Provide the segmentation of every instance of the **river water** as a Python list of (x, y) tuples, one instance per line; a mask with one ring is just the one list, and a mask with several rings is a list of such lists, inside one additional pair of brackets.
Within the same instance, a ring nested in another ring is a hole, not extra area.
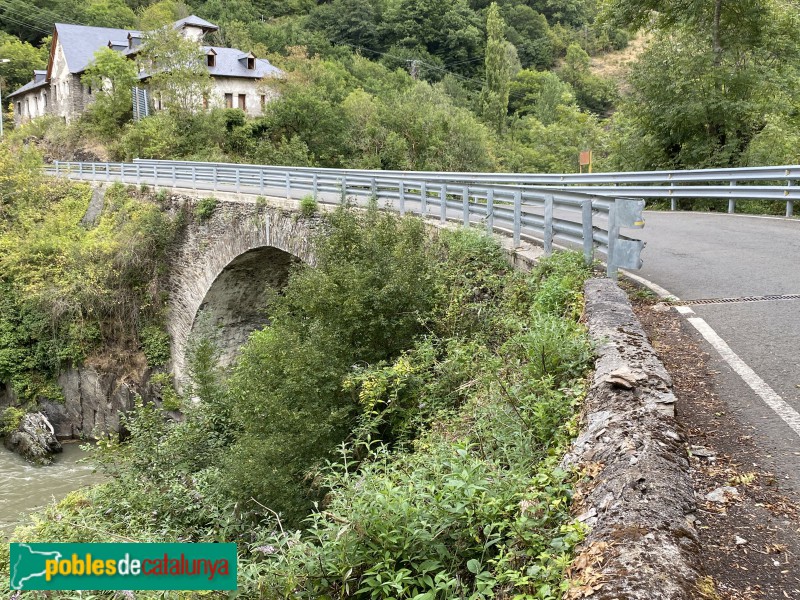
[(78, 443), (64, 443), (64, 452), (56, 456), (55, 461), (51, 466), (37, 467), (28, 463), (18, 455), (7, 450), (0, 444), (0, 540), (8, 537), (16, 526), (25, 521), (25, 515), (38, 507), (63, 498), (71, 491), (103, 480), (102, 474), (94, 473), (91, 464), (79, 461), (87, 456)]

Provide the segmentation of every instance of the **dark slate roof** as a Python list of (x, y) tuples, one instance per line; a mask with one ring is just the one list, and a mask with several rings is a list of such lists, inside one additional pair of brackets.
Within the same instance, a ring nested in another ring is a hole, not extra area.
[(212, 76), (254, 78), (260, 79), (266, 77), (279, 77), (283, 75), (283, 71), (274, 66), (267, 59), (256, 59), (255, 70), (248, 70), (246, 58), (249, 54), (245, 53), (238, 49), (231, 48), (204, 46), (203, 49), (206, 53), (210, 50), (214, 50), (216, 53), (215, 67), (208, 67), (209, 72)]
[(85, 70), (92, 60), (96, 51), (107, 46), (110, 40), (127, 40), (127, 36), (130, 30), (55, 23), (55, 28), (66, 58), (68, 68), (70, 73), (80, 73)]
[(209, 22), (194, 15), (189, 16), (174, 23), (174, 28), (179, 29), (185, 25), (199, 27), (208, 30), (216, 31), (220, 28), (214, 24)]
[(49, 85), (49, 82), (42, 80), (39, 81), (33, 80), (11, 93), (6, 96), (6, 98), (10, 98), (39, 88), (46, 85)]

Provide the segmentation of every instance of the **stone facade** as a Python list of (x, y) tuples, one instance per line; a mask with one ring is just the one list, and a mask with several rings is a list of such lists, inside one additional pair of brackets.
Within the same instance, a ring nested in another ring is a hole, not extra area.
[(277, 92), (266, 86), (260, 81), (229, 77), (215, 77), (209, 107), (226, 108), (242, 108), (242, 102), (241, 97), (244, 96), (244, 109), (248, 116), (254, 117), (262, 114), (264, 105), (277, 97)]

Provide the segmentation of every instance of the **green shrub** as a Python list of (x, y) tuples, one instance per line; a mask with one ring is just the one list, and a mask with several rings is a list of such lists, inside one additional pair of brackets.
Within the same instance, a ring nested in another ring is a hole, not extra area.
[(171, 357), (170, 348), (170, 339), (168, 334), (162, 327), (155, 325), (148, 325), (142, 328), (139, 336), (142, 350), (147, 360), (148, 366), (153, 367), (165, 366), (169, 361)]
[(161, 409), (168, 411), (177, 411), (181, 409), (182, 403), (181, 399), (174, 387), (171, 376), (167, 373), (156, 373), (150, 377), (150, 383), (158, 387), (162, 402)]
[(87, 229), (80, 224), (91, 197), (91, 189), (85, 184), (45, 179), (33, 160), (32, 153), (25, 151), (12, 156), (0, 145), (0, 193), (5, 198), (0, 213), (0, 380), (10, 385), (21, 400), (43, 397), (57, 399), (62, 395), (53, 381), (60, 371), (78, 365), (101, 348), (113, 345), (128, 349), (139, 341), (136, 324), (157, 321), (165, 308), (164, 279), (165, 255), (179, 227), (180, 219), (164, 212), (147, 197), (142, 198), (136, 188), (117, 184), (108, 188), (102, 213), (95, 227)]
[(13, 406), (9, 406), (4, 410), (0, 419), (0, 436), (5, 436), (10, 434), (18, 428), (26, 414), (26, 411)]
[(317, 200), (310, 194), (305, 196), (301, 199), (299, 204), (300, 212), (302, 216), (308, 218), (312, 216), (316, 213), (318, 209), (318, 205)]
[[(316, 238), (317, 267), (295, 270), (283, 292), (269, 302), (270, 326), (252, 335), (228, 379), (216, 363), (218, 353), (210, 339), (195, 340), (189, 353), (191, 385), (183, 423), (170, 422), (156, 406), (139, 404), (125, 422), (131, 438), (124, 444), (103, 441), (94, 454), (113, 480), (48, 510), (29, 528), (16, 532), (27, 540), (111, 541), (120, 535), (142, 541), (239, 541), (241, 546), (240, 592), (247, 597), (342, 598), (558, 597), (565, 588), (564, 573), (583, 528), (570, 517), (572, 477), (557, 466), (575, 431), (574, 412), (585, 391), (585, 375), (591, 359), (584, 330), (575, 322), (581, 303), (580, 288), (589, 271), (578, 254), (559, 254), (542, 261), (530, 274), (510, 270), (500, 247), (490, 238), (470, 229), (429, 234), (418, 219), (340, 209), (330, 215), (325, 237)], [(165, 374), (154, 379), (165, 387), (170, 380)]]
[(218, 200), (213, 197), (207, 197), (198, 201), (194, 210), (195, 217), (202, 223), (208, 221), (213, 215), (218, 205)]

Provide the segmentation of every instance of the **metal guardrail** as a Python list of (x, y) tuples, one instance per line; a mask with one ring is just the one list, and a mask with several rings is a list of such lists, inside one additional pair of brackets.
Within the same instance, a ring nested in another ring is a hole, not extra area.
[[(672, 171), (620, 172), (585, 174), (469, 173), (463, 172), (440, 173), (415, 171), (382, 171), (346, 170), (349, 174), (388, 178), (405, 177), (429, 181), (445, 181), (455, 183), (505, 183), (530, 186), (557, 186), (561, 189), (593, 194), (615, 196), (619, 195), (647, 198), (671, 200), (671, 210), (677, 210), (677, 199), (728, 199), (728, 213), (735, 213), (737, 200), (755, 200), (786, 201), (786, 217), (792, 217), (794, 210), (794, 202), (800, 199), (800, 187), (794, 187), (800, 176), (800, 165)], [(274, 167), (298, 173), (307, 172), (342, 174), (344, 170), (301, 167)], [(148, 159), (134, 159), (135, 163), (148, 164), (163, 162)], [(193, 163), (176, 161), (180, 164), (220, 165), (226, 163)], [(750, 184), (776, 181), (777, 185), (752, 185)], [(241, 165), (242, 167), (269, 168), (256, 165)], [(707, 185), (713, 183), (726, 185)]]
[(616, 278), (619, 267), (634, 270), (641, 268), (641, 252), (645, 243), (620, 234), (620, 228), (643, 228), (644, 201), (640, 199), (619, 198), (579, 191), (480, 181), (456, 181), (444, 173), (405, 173), (381, 171), (345, 170), (171, 161), (137, 161), (133, 163), (56, 162), (45, 170), (53, 175), (82, 180), (117, 182), (217, 192), (225, 192), (295, 199), (310, 195), (322, 203), (339, 204), (355, 200), (362, 205), (374, 200), (379, 206), (399, 212), (438, 217), (442, 223), (457, 220), (465, 226), (482, 225), (490, 231), (499, 231), (511, 236), (515, 247), (519, 246), (522, 237), (542, 242), (546, 255), (552, 252), (555, 243), (581, 247), (587, 262), (593, 260), (595, 248), (605, 254), (608, 277)]

